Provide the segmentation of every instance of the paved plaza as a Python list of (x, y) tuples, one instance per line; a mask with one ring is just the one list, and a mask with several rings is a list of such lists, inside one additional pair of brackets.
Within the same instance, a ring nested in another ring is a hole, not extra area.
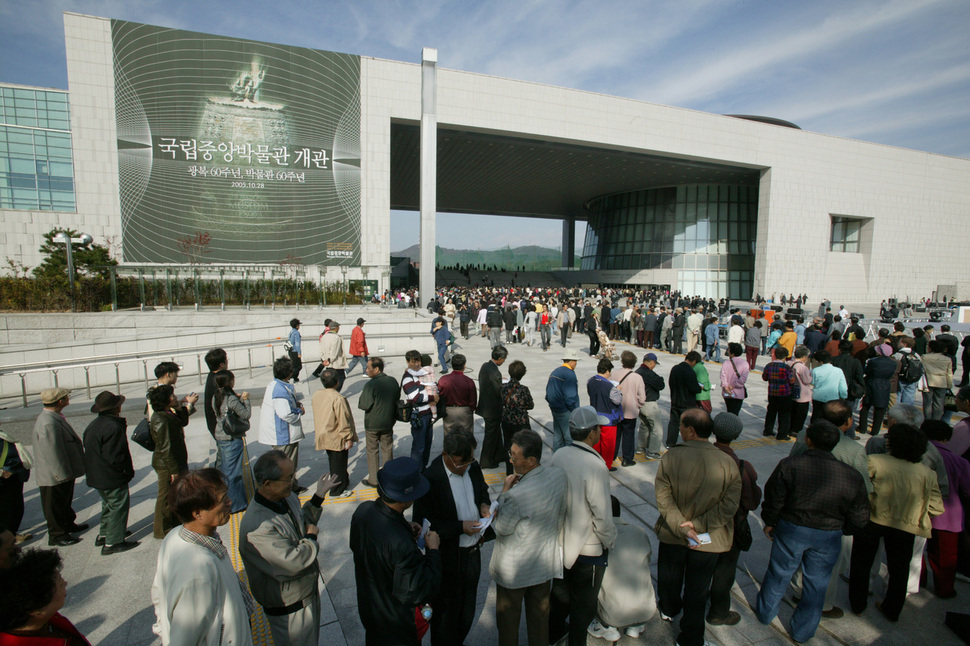
[[(130, 527), (142, 545), (126, 553), (104, 557), (94, 545), (100, 508), (100, 497), (80, 479), (74, 492), (78, 521), (92, 523), (80, 544), (60, 549), (69, 588), (63, 612), (95, 645), (132, 646), (160, 643), (151, 630), (155, 618), (149, 595), (160, 543), (150, 536), (157, 482), (148, 452), (133, 443), (131, 448), (136, 474), (131, 484)], [(354, 496), (325, 505), (320, 524), (320, 562), (327, 589), (323, 597), (321, 644), (355, 646), (364, 644), (364, 633), (358, 617), (352, 558), (348, 543), (350, 519), (359, 502), (376, 498), (376, 491), (358, 483), (367, 475), (362, 441), (351, 449), (349, 469)], [(843, 582), (835, 604), (847, 611), (841, 620), (823, 619), (812, 644), (960, 644), (960, 640), (943, 624), (947, 611), (967, 611), (970, 584), (957, 581), (957, 598), (941, 601), (926, 588), (908, 598), (899, 623), (891, 624), (874, 608), (880, 589), (863, 615), (857, 616), (848, 611), (847, 584)], [(708, 627), (707, 636), (715, 644), (791, 644), (785, 628), (793, 611), (788, 594), (778, 619), (769, 626), (760, 625), (751, 610), (771, 552), (757, 511), (751, 515), (755, 541), (751, 550), (741, 554), (732, 606), (743, 620), (734, 627)], [(766, 399), (766, 386), (756, 371), (748, 382), (749, 397), (741, 412), (745, 432), (732, 446), (757, 469), (762, 486), (779, 460), (788, 454), (792, 445), (761, 436)], [(623, 519), (647, 528), (653, 545), (652, 571), (656, 578), (657, 541), (651, 529), (658, 516), (653, 485), (658, 463), (639, 456), (637, 465), (610, 473), (612, 493), (621, 501)], [(509, 345), (509, 361), (520, 358), (529, 369), (522, 382), (530, 388), (536, 403), (531, 426), (542, 435), (551, 452), (551, 414), (543, 399), (548, 374), (560, 364), (558, 344), (546, 352), (537, 347)], [(492, 543), (485, 543), (479, 595), (479, 613), (467, 643), (471, 646), (483, 646), (497, 643), (494, 608), (495, 588), (487, 575)], [(299, 470), (300, 482), (307, 486), (327, 470), (326, 453), (314, 451), (312, 410), (307, 406)], [(214, 458), (214, 448), (201, 412), (193, 416), (185, 434), (192, 468), (207, 466)], [(27, 546), (47, 546), (37, 487), (32, 480), (25, 489), (27, 511), (21, 531), (35, 534)], [(617, 644), (675, 644), (676, 627), (656, 617), (638, 640), (625, 636)], [(7, 432), (26, 439), (39, 408), (0, 410), (0, 421)], [(480, 336), (458, 341), (473, 379), (489, 354), (488, 341)], [(253, 419), (258, 420), (257, 402), (271, 376), (268, 366), (255, 371), (252, 378), (238, 370), (236, 391), (247, 390), (255, 397)], [(356, 405), (366, 378), (356, 370), (348, 379), (342, 393), (350, 400), (361, 441), (363, 437), (363, 414)], [(140, 382), (122, 389), (128, 400), (123, 410), (132, 428), (144, 408), (144, 385)], [(94, 416), (80, 390), (65, 413), (79, 435)], [(395, 427), (395, 456), (408, 455), (411, 441), (408, 425), (400, 423)], [(582, 403), (588, 402), (583, 383), (595, 373), (595, 360), (583, 358), (577, 367)], [(220, 534), (234, 555), (240, 514), (236, 514)], [(197, 377), (184, 376), (176, 388), (179, 397), (202, 390)], [(500, 491), (505, 465), (484, 473), (494, 496)], [(387, 373), (398, 379), (406, 369), (403, 357), (385, 357)], [(659, 351), (658, 373), (665, 377), (680, 358)], [(249, 435), (248, 451), (252, 462), (268, 448), (257, 443), (255, 428)], [(306, 400), (321, 387), (318, 381), (301, 381), (296, 390)], [(258, 644), (273, 643), (260, 616), (254, 626)], [(585, 353), (589, 343), (585, 336), (574, 336), (568, 346)], [(441, 451), (441, 424), (436, 424), (433, 457)], [(708, 363), (712, 384), (718, 384), (720, 365)], [(715, 414), (725, 409), (717, 391), (712, 398)], [(480, 418), (476, 418), (476, 434), (481, 445), (483, 430)], [(313, 355), (317, 344), (307, 341), (305, 355)], [(669, 400), (663, 392), (664, 423)], [(589, 645), (607, 643), (589, 636)], [(526, 643), (524, 618), (520, 643)], [(645, 350), (631, 347), (640, 358)], [(301, 315), (305, 322), (311, 318), (305, 310)], [(618, 351), (629, 347), (617, 341)]]

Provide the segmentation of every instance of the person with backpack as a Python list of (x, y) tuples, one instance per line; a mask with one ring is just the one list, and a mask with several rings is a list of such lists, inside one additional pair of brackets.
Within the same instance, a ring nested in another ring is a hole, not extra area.
[(891, 357), (900, 363), (897, 392), (898, 396), (897, 403), (914, 404), (915, 393), (919, 382), (923, 376), (924, 370), (920, 356), (914, 351), (915, 341), (912, 337), (902, 335), (899, 339), (900, 348), (898, 352)]

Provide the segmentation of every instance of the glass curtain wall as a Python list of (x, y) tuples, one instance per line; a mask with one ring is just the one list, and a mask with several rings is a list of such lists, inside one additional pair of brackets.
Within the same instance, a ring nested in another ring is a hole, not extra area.
[(0, 88), (0, 208), (57, 211), (75, 211), (72, 148), (70, 129), (68, 93), (62, 92), (4, 86)]
[(752, 293), (757, 223), (758, 190), (756, 186), (722, 185), (682, 185), (612, 195), (592, 200), (588, 206), (588, 225), (582, 260), (582, 269), (614, 270), (676, 269), (678, 278), (677, 288), (684, 294), (716, 298), (749, 299)]

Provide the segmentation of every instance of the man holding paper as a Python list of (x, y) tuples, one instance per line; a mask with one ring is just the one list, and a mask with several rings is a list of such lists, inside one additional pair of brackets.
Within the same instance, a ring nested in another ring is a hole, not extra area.
[(660, 542), (658, 556), (658, 600), (661, 619), (670, 622), (683, 610), (677, 643), (682, 646), (701, 646), (704, 642), (706, 608), (714, 571), (720, 553), (727, 552), (732, 546), (734, 516), (739, 506), (742, 484), (739, 468), (732, 458), (708, 441), (713, 432), (713, 423), (709, 414), (699, 407), (685, 411), (680, 418), (680, 433), (683, 443), (672, 447), (661, 458), (655, 482), (657, 505), (660, 515), (654, 528)]
[(441, 538), (440, 552), (443, 570), (447, 575), (443, 578), (438, 597), (432, 601), (433, 614), (430, 622), (432, 646), (443, 646), (463, 643), (474, 621), (481, 566), (480, 545), (496, 536), (489, 526), (482, 532), (482, 525), (491, 515), (491, 501), (481, 468), (473, 457), (477, 443), (471, 432), (458, 428), (444, 436), (442, 454), (430, 463), (424, 474), (430, 484), (428, 492), (414, 504), (413, 521), (420, 524), (426, 519)]

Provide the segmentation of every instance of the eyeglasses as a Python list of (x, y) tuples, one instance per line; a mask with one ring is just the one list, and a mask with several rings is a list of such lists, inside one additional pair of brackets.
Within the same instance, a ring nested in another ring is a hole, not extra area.
[(455, 460), (450, 454), (446, 454), (453, 468), (457, 470), (466, 469), (474, 463), (477, 461), (473, 458), (472, 458), (467, 462), (459, 464)]

